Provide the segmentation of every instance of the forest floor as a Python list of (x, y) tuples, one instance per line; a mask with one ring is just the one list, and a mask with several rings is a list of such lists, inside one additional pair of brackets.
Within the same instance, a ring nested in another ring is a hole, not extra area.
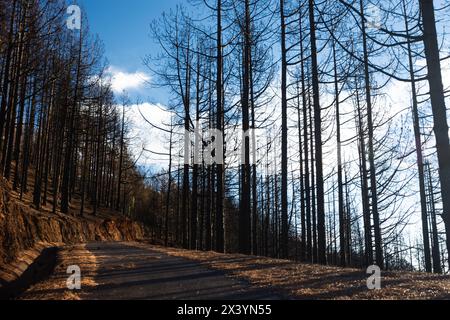
[(435, 275), (425, 273), (403, 272), (381, 272), (381, 290), (369, 290), (367, 286), (367, 280), (370, 275), (366, 274), (365, 270), (324, 266), (292, 262), (292, 261), (234, 254), (220, 254), (212, 252), (198, 252), (160, 247), (155, 247), (155, 250), (175, 256), (197, 261), (203, 265), (216, 270), (222, 270), (233, 277), (244, 279), (254, 286), (265, 288), (270, 288), (293, 299), (332, 300), (420, 300), (427, 299), (450, 300), (450, 276)]
[[(109, 242), (66, 247), (62, 249), (58, 265), (50, 278), (36, 285), (26, 292), (22, 299), (45, 299), (58, 300), (62, 299), (113, 300), (143, 299), (154, 300), (166, 299), (183, 300), (189, 299), (210, 300), (218, 299), (233, 300), (297, 299), (302, 300), (342, 300), (357, 299), (361, 300), (436, 299), (450, 299), (450, 277), (417, 273), (393, 272), (382, 272), (381, 290), (368, 290), (367, 285), (368, 275), (362, 270), (320, 266), (266, 258), (231, 254), (227, 255), (210, 252), (198, 252), (161, 247), (140, 242)], [(66, 289), (66, 268), (70, 265), (79, 265), (82, 271), (82, 291), (74, 292)]]

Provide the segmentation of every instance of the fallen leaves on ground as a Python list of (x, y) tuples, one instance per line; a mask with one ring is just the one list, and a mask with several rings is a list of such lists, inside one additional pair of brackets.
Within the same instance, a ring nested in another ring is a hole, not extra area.
[(249, 281), (253, 285), (277, 290), (294, 299), (309, 299), (342, 300), (354, 299), (361, 300), (395, 300), (450, 299), (450, 277), (423, 273), (399, 272), (382, 272), (381, 290), (369, 290), (366, 283), (369, 276), (363, 270), (295, 263), (290, 261), (234, 254), (220, 254), (212, 252), (200, 252), (155, 246), (154, 249), (160, 252), (197, 261), (210, 268), (222, 270), (235, 277)]
[[(86, 249), (86, 245), (82, 244), (80, 245), (63, 247), (58, 254), (58, 262), (52, 275), (47, 279), (30, 288), (20, 299), (23, 300), (81, 300), (85, 293), (97, 286), (97, 284), (94, 279), (98, 266), (96, 257), (91, 252)], [(81, 270), (81, 290), (69, 290), (67, 287), (67, 280), (71, 275), (66, 273), (68, 266), (78, 265)]]

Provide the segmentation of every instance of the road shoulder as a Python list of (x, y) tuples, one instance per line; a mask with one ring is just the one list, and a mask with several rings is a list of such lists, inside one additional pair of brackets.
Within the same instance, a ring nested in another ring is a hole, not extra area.
[[(33, 286), (24, 293), (19, 299), (22, 300), (84, 300), (97, 285), (95, 278), (98, 266), (97, 259), (94, 254), (87, 249), (85, 244), (78, 245), (68, 246), (61, 247), (58, 253), (57, 263), (53, 273), (46, 279)], [(81, 290), (72, 290), (68, 289), (67, 282), (71, 275), (66, 272), (73, 266), (78, 267), (81, 271)]]

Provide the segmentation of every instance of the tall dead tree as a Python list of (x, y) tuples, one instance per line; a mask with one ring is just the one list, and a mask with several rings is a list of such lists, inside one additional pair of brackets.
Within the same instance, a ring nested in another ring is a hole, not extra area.
[(285, 2), (284, 0), (280, 0), (280, 15), (281, 37), (281, 104), (282, 114), (281, 118), (282, 122), (281, 155), (282, 158), (281, 163), (281, 238), (281, 258), (287, 259), (289, 254), (288, 249), (288, 240), (289, 236), (288, 223), (288, 150), (288, 132), (287, 111), (288, 107), (287, 92), (287, 60), (286, 37), (286, 28), (284, 6)]
[(313, 94), (314, 116), (314, 123), (315, 129), (314, 133), (315, 143), (316, 182), (317, 194), (317, 230), (318, 262), (321, 264), (326, 264), (326, 241), (325, 218), (324, 189), (323, 169), (322, 160), (322, 126), (320, 98), (319, 83), (319, 78), (316, 37), (315, 4), (315, 0), (309, 0), (310, 39), (311, 43), (311, 70)]
[(436, 27), (435, 11), (433, 0), (420, 0), (420, 7), (422, 15), (423, 35), (428, 72), (428, 79), (430, 90), (430, 95), (434, 121), (434, 130), (436, 141), (436, 146), (439, 165), (439, 171), (443, 211), (442, 215), (445, 226), (447, 236), (446, 241), (448, 254), (447, 261), (450, 265), (450, 143), (448, 134), (449, 130), (447, 119), (447, 114), (440, 62), (440, 57)]

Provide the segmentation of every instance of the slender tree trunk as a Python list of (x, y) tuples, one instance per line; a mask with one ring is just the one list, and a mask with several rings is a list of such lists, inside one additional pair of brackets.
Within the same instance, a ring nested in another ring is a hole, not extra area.
[(252, 234), (252, 241), (251, 246), (252, 250), (252, 254), (256, 256), (258, 253), (258, 215), (258, 205), (257, 186), (258, 188), (257, 178), (256, 147), (256, 132), (255, 134), (256, 126), (255, 103), (256, 103), (255, 98), (253, 76), (253, 62), (251, 58), (250, 63), (250, 103), (252, 124), (251, 125), (252, 133), (251, 131), (252, 147), (253, 152), (252, 157), (252, 180), (251, 184), (252, 188), (252, 222), (251, 226)]
[(360, 103), (359, 92), (359, 88), (357, 85), (356, 89), (357, 109), (357, 124), (359, 140), (359, 152), (360, 164), (361, 186), (361, 192), (363, 211), (364, 228), (365, 250), (365, 265), (368, 266), (373, 264), (373, 257), (372, 234), (370, 210), (368, 186), (367, 178), (368, 174), (367, 166), (365, 137)]
[(433, 0), (420, 0), (424, 37), (425, 52), (428, 70), (428, 79), (430, 90), (430, 94), (433, 113), (437, 153), (439, 164), (439, 171), (441, 187), (443, 211), (442, 216), (445, 226), (447, 238), (446, 239), (448, 256), (446, 261), (450, 264), (450, 143), (448, 134), (449, 130), (447, 119), (447, 114), (440, 62), (439, 48), (438, 44)]
[[(416, 87), (416, 82), (413, 61), (411, 46), (411, 42), (409, 40), (407, 43), (408, 54), (409, 70), (411, 82), (412, 102), (413, 123), (415, 140), (418, 173), (422, 221), (422, 229), (424, 245), (425, 268), (427, 272), (432, 272), (432, 268), (428, 224), (428, 219), (426, 197), (426, 193), (424, 173), (423, 155), (423, 151), (420, 128), (420, 123), (418, 109), (418, 103)], [(404, 0), (403, 2), (404, 15), (406, 35), (409, 39), (409, 26)]]
[(431, 168), (428, 162), (426, 165), (428, 173), (428, 183), (429, 205), (429, 211), (431, 216), (432, 236), (433, 243), (432, 247), (433, 269), (434, 273), (442, 274), (441, 256), (438, 231), (437, 222), (434, 193), (434, 189), (432, 179)]
[(244, 153), (241, 160), (241, 195), (239, 221), (239, 252), (243, 254), (251, 254), (251, 224), (250, 187), (251, 172), (250, 167), (250, 137), (247, 135), (250, 129), (249, 120), (250, 79), (251, 43), (250, 9), (249, 4), (249, 0), (245, 0), (245, 25), (244, 29), (243, 66), (242, 103), (242, 112), (243, 136), (242, 145), (243, 143)]
[[(20, 177), (19, 173), (20, 155), (21, 145), (22, 141), (23, 123), (24, 119), (26, 94), (28, 86), (28, 82), (27, 78), (28, 76), (26, 71), (22, 71), (21, 80), (21, 92), (20, 99), (19, 114), (16, 133), (14, 151), (13, 155), (13, 159), (15, 162), (14, 178), (13, 185), (13, 189), (17, 190), (19, 183)], [(28, 44), (26, 50), (28, 53)], [(22, 175), (28, 173), (22, 172)], [(27, 53), (24, 54), (27, 56)]]
[[(223, 100), (224, 102), (223, 93), (223, 68), (222, 19), (222, 0), (217, 0), (217, 79), (216, 83), (217, 105), (217, 111), (216, 118), (217, 116), (216, 129), (220, 131), (224, 137), (224, 111)], [(215, 199), (215, 232), (216, 252), (224, 252), (224, 222), (223, 224), (224, 216), (224, 181), (225, 175), (224, 170), (225, 168), (224, 163), (216, 163), (217, 191)], [(225, 153), (223, 153), (224, 157)]]
[(33, 151), (32, 150), (32, 144), (34, 135), (34, 131), (36, 107), (36, 99), (37, 83), (38, 81), (34, 78), (33, 93), (31, 100), (31, 104), (29, 108), (28, 115), (28, 123), (25, 135), (24, 152), (22, 168), (21, 188), (20, 193), (20, 198), (23, 199), (23, 194), (28, 192), (28, 170), (30, 162), (31, 155)]
[(335, 106), (336, 108), (336, 125), (337, 147), (338, 190), (338, 199), (339, 221), (339, 229), (340, 251), (340, 265), (346, 267), (348, 258), (346, 255), (346, 251), (345, 222), (344, 201), (343, 179), (342, 164), (341, 135), (340, 108), (339, 84), (337, 65), (336, 49), (334, 40), (332, 41), (333, 51), (334, 73)]
[(314, 9), (315, 1), (313, 0), (309, 0), (310, 33), (311, 41), (312, 80), (313, 89), (314, 111), (315, 136), (316, 168), (317, 207), (317, 221), (318, 243), (318, 262), (321, 264), (326, 264), (326, 241), (325, 218), (324, 195), (324, 185), (322, 161), (322, 136), (321, 132), (322, 128), (321, 123), (321, 108), (320, 103), (319, 80), (317, 54), (315, 16)]
[(308, 106), (310, 103), (310, 99), (306, 97), (307, 88), (305, 84), (305, 79), (304, 62), (302, 62), (301, 71), (302, 69), (302, 87), (303, 109), (303, 132), (304, 134), (303, 139), (304, 143), (305, 181), (305, 195), (306, 217), (306, 261), (311, 262), (313, 258), (312, 233), (311, 216), (311, 190), (310, 177), (309, 154), (309, 145), (308, 118)]
[(164, 241), (166, 247), (168, 247), (169, 243), (169, 220), (170, 200), (171, 196), (172, 178), (172, 153), (173, 141), (172, 143), (173, 137), (173, 127), (171, 127), (169, 142), (169, 159), (168, 178), (168, 182), (166, 198), (165, 218)]
[(78, 53), (76, 75), (75, 81), (74, 94), (73, 101), (68, 120), (69, 124), (67, 138), (67, 146), (65, 152), (64, 158), (63, 173), (63, 177), (61, 187), (61, 212), (67, 214), (69, 210), (69, 196), (70, 192), (69, 188), (70, 180), (71, 173), (73, 169), (73, 152), (75, 135), (74, 133), (75, 129), (74, 125), (77, 111), (78, 99), (79, 88), (80, 84), (80, 80), (82, 52), (82, 47), (83, 37), (81, 29), (80, 30), (79, 44)]
[(125, 145), (125, 140), (124, 142), (125, 134), (125, 105), (123, 105), (122, 108), (122, 119), (121, 124), (120, 145), (120, 152), (119, 156), (118, 173), (117, 188), (116, 211), (120, 211), (121, 201), (122, 178), (123, 170), (124, 151)]
[(281, 158), (282, 156), (281, 165), (281, 172), (282, 170), (281, 179), (281, 258), (287, 259), (289, 254), (288, 249), (288, 212), (288, 171), (288, 138), (287, 115), (288, 104), (287, 99), (287, 69), (286, 34), (286, 30), (284, 8), (284, 0), (280, 0), (281, 37), (281, 87), (282, 127)]
[(10, 19), (8, 36), (5, 63), (3, 74), (2, 87), (2, 91), (0, 109), (0, 150), (2, 150), (2, 144), (7, 142), (2, 140), (5, 121), (5, 117), (7, 112), (7, 103), (8, 93), (10, 86), (10, 72), (11, 62), (13, 58), (13, 53), (14, 45), (13, 41), (14, 29), (14, 23), (16, 18), (17, 0), (13, 0), (11, 15)]
[[(300, 218), (301, 230), (300, 257), (301, 261), (306, 261), (306, 201), (305, 192), (306, 194), (305, 185), (305, 179), (303, 159), (303, 148), (301, 120), (301, 115), (300, 94), (301, 96), (300, 89), (297, 83), (297, 96), (298, 94), (297, 103), (298, 129), (299, 141), (299, 153), (300, 173), (299, 177), (300, 183)], [(303, 101), (304, 105), (307, 102)]]
[(384, 268), (383, 249), (378, 204), (378, 200), (377, 183), (375, 162), (374, 147), (374, 131), (373, 118), (372, 103), (371, 90), (369, 66), (369, 59), (367, 43), (366, 24), (363, 0), (360, 0), (361, 16), (362, 34), (363, 40), (364, 62), (365, 88), (366, 95), (367, 113), (368, 137), (368, 155), (370, 167), (369, 171), (370, 177), (370, 182), (371, 204), (373, 218), (375, 241), (375, 253), (377, 266), (382, 269)]

